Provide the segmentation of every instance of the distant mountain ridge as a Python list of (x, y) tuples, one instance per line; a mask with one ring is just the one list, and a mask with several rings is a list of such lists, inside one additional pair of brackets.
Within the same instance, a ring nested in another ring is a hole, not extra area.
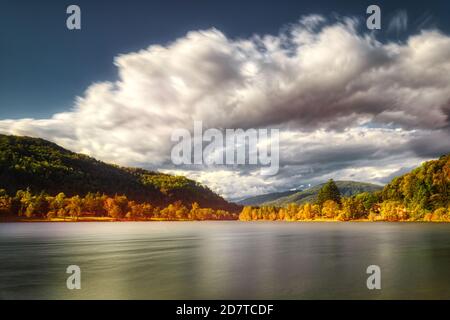
[(35, 193), (43, 191), (52, 196), (62, 192), (69, 196), (78, 195), (82, 196), (90, 192), (99, 192), (108, 195), (125, 195), (132, 200), (149, 202), (155, 205), (167, 205), (176, 201), (180, 201), (184, 204), (190, 206), (194, 201), (203, 207), (226, 210), (236, 212), (241, 208), (237, 205), (230, 203), (206, 187), (185, 177), (159, 173), (143, 169), (122, 167), (105, 163), (85, 155), (72, 152), (44, 139), (6, 135), (0, 134), (0, 189), (5, 189), (8, 193), (13, 195), (19, 190), (24, 190), (28, 188)]
[(259, 205), (263, 203), (272, 201), (276, 200), (280, 198), (286, 197), (299, 192), (300, 190), (289, 190), (289, 191), (270, 193), (252, 197), (246, 198), (235, 202), (238, 204), (243, 205)]
[[(324, 183), (320, 184), (305, 190), (295, 191), (289, 191), (277, 193), (273, 193), (245, 199), (238, 202), (238, 204), (260, 206), (272, 206), (281, 207), (286, 206), (291, 203), (302, 204), (308, 202), (312, 203), (316, 201), (318, 194)], [(359, 193), (381, 191), (384, 186), (369, 183), (352, 181), (335, 181), (336, 184), (342, 196), (351, 196)], [(278, 197), (277, 195), (282, 195)]]

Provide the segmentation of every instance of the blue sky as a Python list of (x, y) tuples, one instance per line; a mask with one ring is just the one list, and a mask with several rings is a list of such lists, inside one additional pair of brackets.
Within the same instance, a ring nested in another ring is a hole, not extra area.
[[(313, 13), (327, 15), (338, 14), (365, 17), (365, 10), (369, 4), (376, 3), (382, 7), (382, 21), (385, 27), (390, 17), (398, 10), (407, 10), (412, 26), (431, 17), (428, 23), (438, 25), (441, 30), (449, 31), (450, 27), (450, 6), (448, 1), (326, 1), (322, 0), (308, 1), (267, 0), (225, 1), (204, 0), (124, 1), (40, 1), (2, 0), (0, 7), (0, 119), (29, 117), (46, 118), (57, 112), (70, 109), (76, 96), (81, 95), (92, 82), (116, 80), (117, 72), (112, 59), (119, 54), (139, 50), (156, 43), (163, 44), (184, 36), (188, 31), (216, 27), (230, 37), (247, 37), (255, 33), (262, 34), (271, 33), (276, 34), (283, 25), (297, 21), (300, 16)], [(68, 31), (65, 26), (65, 8), (71, 3), (80, 5), (82, 12), (82, 30), (75, 32)], [(415, 31), (413, 27), (408, 32)]]

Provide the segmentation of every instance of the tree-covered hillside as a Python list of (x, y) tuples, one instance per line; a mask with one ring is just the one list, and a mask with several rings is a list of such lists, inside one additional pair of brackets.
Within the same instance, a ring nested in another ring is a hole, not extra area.
[(383, 200), (388, 201), (398, 201), (405, 205), (408, 210), (417, 211), (433, 211), (440, 208), (447, 208), (450, 204), (450, 154), (441, 157), (440, 159), (426, 162), (411, 172), (393, 179), (392, 182), (385, 186), (382, 193)]
[(229, 203), (206, 187), (194, 181), (181, 176), (176, 176), (154, 172), (142, 169), (120, 167), (102, 162), (85, 155), (74, 153), (46, 140), (36, 138), (0, 135), (0, 189), (4, 189), (8, 194), (13, 195), (19, 190), (29, 190), (33, 193), (37, 194), (41, 192), (54, 196), (62, 192), (67, 196), (84, 196), (89, 193), (103, 193), (110, 196), (119, 195), (126, 195), (130, 200), (150, 202), (154, 205), (163, 206), (178, 201), (189, 206), (196, 201), (201, 207), (236, 211), (240, 207)]
[[(308, 189), (291, 194), (291, 195), (279, 198), (273, 201), (263, 203), (263, 205), (270, 206), (286, 206), (293, 203), (297, 204), (312, 203), (316, 202), (319, 192), (326, 183), (323, 183)], [(369, 192), (373, 192), (381, 190), (383, 186), (375, 185), (375, 184), (352, 181), (335, 181), (336, 185), (338, 188), (342, 196), (352, 196), (360, 193)]]
[(235, 202), (241, 205), (259, 205), (273, 201), (277, 200), (277, 199), (292, 195), (293, 194), (300, 192), (300, 190), (289, 190), (289, 191), (270, 193), (257, 196), (249, 197), (242, 200)]
[[(312, 200), (299, 204), (293, 201), (285, 206), (268, 205), (259, 207), (246, 206), (242, 211), (239, 218), (244, 221), (255, 220), (271, 220), (298, 221), (322, 219), (347, 221), (352, 220), (391, 221), (419, 221), (450, 222), (450, 154), (439, 159), (426, 162), (416, 169), (409, 173), (396, 178), (390, 183), (384, 187), (382, 191), (370, 192), (364, 192), (349, 196), (341, 191), (341, 187), (337, 188), (332, 180), (320, 188), (318, 197), (314, 198), (311, 194), (307, 196)], [(294, 195), (286, 198), (290, 200)]]

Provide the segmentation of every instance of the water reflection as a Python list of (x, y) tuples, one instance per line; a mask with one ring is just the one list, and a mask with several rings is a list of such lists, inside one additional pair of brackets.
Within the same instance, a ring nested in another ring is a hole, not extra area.
[[(0, 299), (262, 299), (405, 299), (427, 298), (450, 299), (450, 224), (402, 223), (307, 223), (171, 222), (152, 222), (148, 223), (0, 223)], [(369, 291), (366, 287), (366, 267), (372, 264), (380, 265), (382, 272), (382, 290)], [(73, 263), (82, 268), (82, 290), (68, 290), (66, 286), (66, 267)]]

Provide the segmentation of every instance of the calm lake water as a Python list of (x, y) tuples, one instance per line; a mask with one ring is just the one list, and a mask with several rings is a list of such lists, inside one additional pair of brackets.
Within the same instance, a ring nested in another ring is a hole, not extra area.
[[(248, 223), (224, 222), (55, 223), (0, 223), (0, 299), (273, 299), (404, 299), (423, 298), (450, 299), (450, 224), (402, 223), (306, 223), (261, 222)], [(81, 290), (67, 290), (66, 285), (66, 269), (68, 265), (78, 265), (82, 269)], [(366, 268), (370, 265), (379, 265), (382, 273), (381, 290), (368, 290), (366, 286)]]

